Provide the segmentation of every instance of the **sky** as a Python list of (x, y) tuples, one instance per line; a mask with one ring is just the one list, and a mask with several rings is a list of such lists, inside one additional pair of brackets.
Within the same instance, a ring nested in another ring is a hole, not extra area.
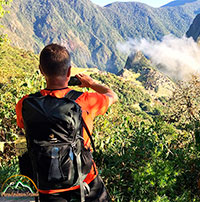
[(131, 1), (144, 3), (150, 6), (155, 7), (159, 7), (173, 1), (174, 0), (90, 0), (94, 3), (101, 6), (104, 6), (110, 3), (118, 1), (122, 2), (126, 2)]

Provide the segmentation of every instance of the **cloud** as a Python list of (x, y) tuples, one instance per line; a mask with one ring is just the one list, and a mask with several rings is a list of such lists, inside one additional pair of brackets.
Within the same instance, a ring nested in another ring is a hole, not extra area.
[(152, 41), (144, 39), (137, 40), (131, 39), (124, 43), (118, 43), (117, 48), (122, 52), (129, 54), (134, 53), (138, 51), (142, 51), (146, 56), (150, 58), (153, 64), (158, 65), (159, 70), (166, 74), (173, 79), (180, 80), (184, 80), (188, 78), (191, 74), (195, 74), (200, 72), (200, 48), (196, 42), (191, 38), (181, 37), (183, 38), (178, 38), (171, 35), (166, 35), (168, 36), (163, 37), (162, 41)]

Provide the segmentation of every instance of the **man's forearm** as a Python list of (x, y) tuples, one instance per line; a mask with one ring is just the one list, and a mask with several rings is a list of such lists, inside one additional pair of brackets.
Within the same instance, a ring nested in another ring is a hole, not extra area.
[(106, 86), (102, 85), (103, 84), (99, 84), (95, 82), (91, 84), (90, 88), (97, 92), (101, 94), (104, 94), (112, 92), (112, 90)]
[(118, 96), (117, 95), (113, 90), (108, 87), (101, 84), (96, 83), (92, 78), (86, 75), (82, 74), (79, 74), (75, 76), (81, 81), (81, 83), (80, 87), (88, 87), (92, 89), (98, 93), (103, 94), (104, 94), (109, 97), (109, 106), (118, 100)]
[(109, 97), (109, 106), (116, 102), (118, 99), (118, 97), (116, 93), (111, 89), (106, 86), (99, 84), (95, 82), (89, 87), (92, 89), (97, 92), (101, 94), (104, 94)]

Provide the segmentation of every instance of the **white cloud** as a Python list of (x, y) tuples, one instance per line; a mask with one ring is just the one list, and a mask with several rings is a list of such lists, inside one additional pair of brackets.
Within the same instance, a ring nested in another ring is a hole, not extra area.
[(117, 46), (119, 50), (128, 54), (133, 53), (137, 51), (141, 51), (147, 56), (148, 56), (155, 65), (162, 64), (163, 68), (159, 70), (162, 71), (172, 78), (179, 79), (187, 79), (190, 74), (195, 74), (200, 72), (200, 48), (195, 41), (191, 38), (181, 37), (183, 38), (177, 38), (171, 35), (163, 37), (162, 41), (150, 41), (145, 39), (137, 40), (130, 39), (130, 40), (124, 43), (118, 43)]

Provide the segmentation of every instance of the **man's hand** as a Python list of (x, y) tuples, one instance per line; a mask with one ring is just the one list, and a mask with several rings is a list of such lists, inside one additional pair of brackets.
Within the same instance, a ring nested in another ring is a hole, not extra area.
[(79, 73), (81, 74), (77, 74), (76, 77), (80, 80), (81, 84), (79, 87), (84, 87), (91, 88), (92, 84), (93, 86), (94, 80), (92, 78), (87, 75), (83, 74)]
[(92, 89), (96, 91), (97, 93), (104, 94), (107, 96), (108, 96), (109, 100), (109, 106), (118, 100), (118, 97), (116, 93), (111, 90), (113, 89), (108, 88), (108, 87), (97, 83), (90, 77), (84, 74), (77, 74), (76, 77), (81, 81), (81, 85), (78, 87), (87, 87)]

